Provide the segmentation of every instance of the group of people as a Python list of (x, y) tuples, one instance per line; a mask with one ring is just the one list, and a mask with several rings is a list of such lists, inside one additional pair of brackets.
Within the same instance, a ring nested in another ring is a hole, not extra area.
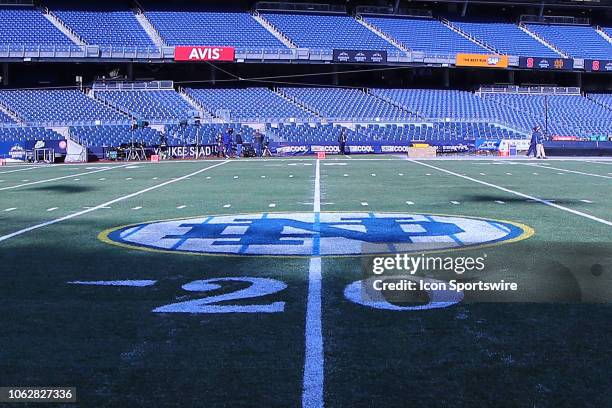
[(546, 159), (546, 156), (543, 143), (545, 139), (541, 132), (541, 129), (539, 125), (536, 125), (533, 129), (532, 138), (531, 136), (530, 144), (529, 148), (527, 152), (527, 157), (530, 157), (531, 154), (534, 154), (536, 158)]
[[(223, 157), (227, 158), (234, 157), (238, 158), (246, 156), (243, 152), (245, 146), (241, 133), (237, 133), (234, 137), (234, 130), (231, 128), (224, 133), (220, 133), (217, 137), (217, 153), (218, 157)], [(253, 139), (253, 144), (255, 156), (260, 157), (270, 153), (269, 152), (264, 136), (261, 132), (256, 131)], [(235, 156), (234, 153), (234, 145), (235, 147)]]

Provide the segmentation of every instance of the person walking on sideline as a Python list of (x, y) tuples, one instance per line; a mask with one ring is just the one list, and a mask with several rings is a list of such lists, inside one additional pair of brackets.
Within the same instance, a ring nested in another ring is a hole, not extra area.
[(229, 128), (227, 132), (223, 134), (223, 141), (222, 139), (224, 154), (225, 158), (229, 158), (231, 157), (232, 149), (232, 139), (233, 129)]
[(346, 155), (346, 151), (345, 150), (347, 139), (346, 130), (344, 129), (342, 129), (338, 138), (339, 146), (339, 153)]
[(540, 135), (540, 131), (539, 133), (540, 128), (537, 124), (533, 129), (533, 131), (530, 142), (529, 148), (527, 152), (527, 157), (529, 157), (533, 153), (535, 157), (536, 155), (536, 146), (538, 138)]

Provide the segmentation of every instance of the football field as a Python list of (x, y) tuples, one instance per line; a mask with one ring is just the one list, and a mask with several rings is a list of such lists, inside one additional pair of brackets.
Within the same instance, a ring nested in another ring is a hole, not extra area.
[[(173, 162), (0, 167), (0, 386), (76, 386), (79, 407), (300, 407), (379, 407), (514, 406), (518, 407), (609, 406), (612, 402), (612, 305), (612, 160), (598, 159), (540, 161), (503, 159), (411, 160), (398, 156), (354, 156), (348, 157), (185, 161)], [(362, 293), (367, 265), (374, 256), (402, 253), (485, 257), (484, 271), (425, 273), (434, 281), (515, 282), (519, 289), (508, 293), (418, 291), (412, 300), (393, 301), (392, 296), (370, 299)]]

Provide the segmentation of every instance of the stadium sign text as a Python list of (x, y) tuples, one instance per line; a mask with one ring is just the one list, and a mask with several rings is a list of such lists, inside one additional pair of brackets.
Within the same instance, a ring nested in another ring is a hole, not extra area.
[(612, 72), (612, 60), (591, 60), (587, 59), (586, 61), (585, 59), (585, 70), (589, 71), (598, 72)]
[(572, 70), (574, 67), (574, 59), (556, 58), (525, 57), (519, 57), (519, 67), (522, 68), (534, 69), (551, 70)]
[(345, 63), (387, 63), (387, 51), (361, 50), (333, 49), (333, 53), (332, 58), (334, 62)]
[(231, 47), (195, 46), (197, 47), (185, 46), (177, 46), (175, 49), (175, 61), (234, 61), (235, 53), (235, 49)]
[(505, 221), (464, 217), (398, 213), (353, 212), (345, 213), (303, 213), (263, 213), (213, 216), (152, 222), (119, 227), (102, 232), (98, 237), (103, 241), (128, 248), (173, 253), (220, 255), (311, 256), (327, 256), (402, 253), (415, 253), (476, 247), (522, 240), (534, 233), (528, 226)]
[(505, 68), (507, 68), (509, 63), (508, 55), (471, 54), (460, 53), (456, 55), (456, 66), (473, 67)]

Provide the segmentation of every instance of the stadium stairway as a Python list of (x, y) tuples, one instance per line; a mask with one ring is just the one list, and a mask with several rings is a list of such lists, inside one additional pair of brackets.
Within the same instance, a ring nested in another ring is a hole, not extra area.
[(16, 113), (11, 110), (6, 106), (0, 103), (0, 112), (7, 116), (11, 119), (16, 123), (23, 123), (23, 121)]
[(82, 46), (87, 45), (85, 41), (73, 30), (69, 27), (60, 19), (52, 12), (47, 8), (38, 7), (44, 17), (56, 27), (60, 31), (69, 38), (76, 44)]
[(103, 104), (113, 110), (118, 112), (123, 115), (127, 116), (132, 121), (137, 119), (133, 114), (114, 103), (111, 100), (97, 96), (93, 90), (88, 91), (90, 92), (85, 93), (87, 97), (88, 97), (98, 102)]
[(471, 34), (463, 30), (459, 27), (455, 25), (450, 21), (445, 18), (439, 18), (440, 22), (451, 30), (455, 32), (469, 40), (477, 44), (494, 53), (499, 54), (503, 54), (493, 46), (482, 40), (477, 38)]
[(268, 20), (260, 13), (256, 10), (251, 11), (251, 16), (268, 31), (280, 41), (288, 48), (298, 48), (298, 46), (287, 36), (283, 33), (277, 28)]
[(325, 117), (324, 116), (309, 107), (305, 105), (296, 98), (292, 98), (287, 95), (283, 92), (282, 92), (281, 88), (273, 88), (272, 91), (281, 97), (289, 103), (289, 104), (297, 106), (297, 107), (306, 111), (310, 113), (316, 117), (323, 119)]
[(611, 44), (612, 44), (612, 37), (600, 26), (598, 24), (595, 28), (596, 32), (600, 35), (607, 41)]
[(167, 45), (157, 30), (150, 21), (147, 17), (143, 10), (136, 6), (133, 11), (137, 21), (143, 29), (151, 39), (157, 46), (162, 47), (167, 46)]
[(553, 44), (545, 40), (544, 38), (530, 30), (529, 29), (525, 24), (521, 22), (519, 25), (519, 28), (526, 33), (536, 40), (549, 48), (554, 51), (558, 53), (563, 57), (565, 58), (569, 58), (569, 54), (565, 52)]
[(180, 87), (178, 91), (179, 96), (189, 104), (196, 110), (200, 113), (200, 117), (203, 119), (210, 119), (208, 120), (216, 119), (215, 115), (211, 112), (197, 100), (187, 93), (184, 88)]
[(394, 38), (392, 36), (366, 21), (361, 15), (354, 16), (358, 22), (371, 31), (375, 34), (394, 45), (401, 50), (405, 52), (410, 52), (411, 50), (406, 45)]

